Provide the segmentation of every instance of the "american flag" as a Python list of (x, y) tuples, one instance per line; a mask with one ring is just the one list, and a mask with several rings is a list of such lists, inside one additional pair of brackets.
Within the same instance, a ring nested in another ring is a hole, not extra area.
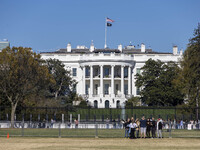
[(113, 22), (115, 21), (108, 18), (106, 18), (106, 21), (109, 22)]

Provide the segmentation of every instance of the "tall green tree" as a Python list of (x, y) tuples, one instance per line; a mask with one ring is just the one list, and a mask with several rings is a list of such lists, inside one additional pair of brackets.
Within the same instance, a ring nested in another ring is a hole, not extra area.
[(74, 95), (75, 91), (74, 90), (76, 83), (76, 81), (72, 79), (70, 71), (67, 71), (65, 68), (64, 64), (60, 61), (56, 59), (48, 59), (46, 61), (50, 75), (51, 73), (55, 81), (55, 83), (51, 84), (49, 84), (49, 94), (53, 96), (56, 99), (60, 96)]
[(177, 71), (178, 66), (176, 63), (172, 62), (165, 63), (160, 61), (161, 60), (154, 61), (156, 60), (149, 59), (141, 69), (142, 73), (136, 75), (136, 86), (142, 89), (140, 93), (142, 102), (150, 106), (175, 106), (179, 104), (183, 103), (183, 95), (178, 88), (177, 89), (173, 83), (173, 81), (177, 75)]
[(32, 94), (38, 92), (38, 89), (45, 88), (45, 84), (46, 85), (51, 82), (53, 83), (54, 81), (51, 75), (49, 74), (48, 69), (46, 65), (44, 65), (44, 61), (40, 60), (40, 55), (36, 55), (38, 54), (32, 52), (31, 48), (15, 47), (9, 48), (11, 47), (6, 47), (8, 48), (3, 49), (1, 53), (0, 54), (0, 93), (3, 94), (8, 102), (10, 103), (11, 107), (11, 127), (14, 127), (14, 117), (16, 109), (19, 103), (22, 102), (28, 97)]
[[(186, 50), (184, 52), (183, 57), (180, 63), (181, 65), (181, 67), (179, 71), (179, 76), (176, 82), (176, 83), (182, 90), (182, 91), (186, 96), (185, 98), (190, 106), (194, 106), (199, 107), (200, 95), (200, 25), (197, 27), (199, 28), (194, 30), (194, 37), (189, 40), (189, 43)], [(197, 110), (196, 114), (197, 120), (198, 118), (198, 109), (195, 110)]]

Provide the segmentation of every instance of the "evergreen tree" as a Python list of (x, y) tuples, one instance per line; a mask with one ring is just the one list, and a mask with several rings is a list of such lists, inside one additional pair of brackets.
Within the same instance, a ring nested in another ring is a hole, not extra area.
[[(182, 89), (183, 94), (187, 95), (186, 96), (185, 98), (189, 106), (194, 106), (199, 107), (200, 93), (200, 26), (199, 24), (198, 29), (195, 29), (194, 33), (194, 37), (189, 40), (189, 43), (183, 55), (183, 57), (180, 63), (181, 64), (181, 68), (179, 71), (179, 76), (177, 80), (176, 81), (177, 86)], [(196, 114), (197, 120), (198, 118), (198, 109), (195, 110), (197, 110)]]

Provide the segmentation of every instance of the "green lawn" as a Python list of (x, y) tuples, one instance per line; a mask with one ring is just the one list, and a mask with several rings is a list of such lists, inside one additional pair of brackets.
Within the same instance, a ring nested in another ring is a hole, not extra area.
[[(8, 133), (12, 137), (19, 136), (46, 137), (59, 137), (60, 134), (60, 137), (93, 137), (97, 136), (100, 138), (120, 138), (124, 137), (124, 129), (97, 129), (99, 130), (93, 129), (60, 129), (62, 130), (56, 129), (13, 129), (2, 129), (4, 128), (0, 129), (0, 136), (6, 137)], [(172, 138), (179, 137), (200, 137), (200, 130), (172, 130), (171, 134), (165, 130), (163, 130), (163, 137), (168, 138), (171, 136)]]

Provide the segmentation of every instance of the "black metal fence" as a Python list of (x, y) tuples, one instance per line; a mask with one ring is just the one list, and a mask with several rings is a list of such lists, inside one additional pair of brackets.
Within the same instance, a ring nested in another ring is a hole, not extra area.
[[(11, 126), (10, 121), (7, 122), (3, 121), (5, 122), (0, 122), (1, 127), (0, 130), (0, 136), (7, 137), (5, 136), (18, 137), (18, 136), (25, 137), (93, 137), (116, 138), (124, 138), (125, 136), (125, 130), (123, 126), (122, 122), (116, 123), (117, 122), (96, 123), (98, 122), (93, 123), (89, 122), (81, 122), (77, 125), (74, 123), (60, 122), (56, 122), (52, 123), (47, 121), (43, 122), (35, 122), (25, 121), (15, 122), (15, 129), (9, 128)], [(199, 138), (200, 136), (200, 132), (199, 123), (197, 122), (183, 122), (183, 124), (177, 123), (179, 122), (171, 121), (167, 121), (163, 122), (163, 126), (162, 135), (163, 138), (182, 138), (187, 137), (185, 138), (194, 137)], [(150, 133), (149, 138), (153, 138), (150, 130)], [(157, 132), (158, 130), (156, 132), (156, 137), (158, 138)], [(140, 135), (139, 133), (139, 137), (140, 139)], [(140, 133), (140, 128), (139, 131)], [(135, 135), (136, 137), (136, 132)]]

